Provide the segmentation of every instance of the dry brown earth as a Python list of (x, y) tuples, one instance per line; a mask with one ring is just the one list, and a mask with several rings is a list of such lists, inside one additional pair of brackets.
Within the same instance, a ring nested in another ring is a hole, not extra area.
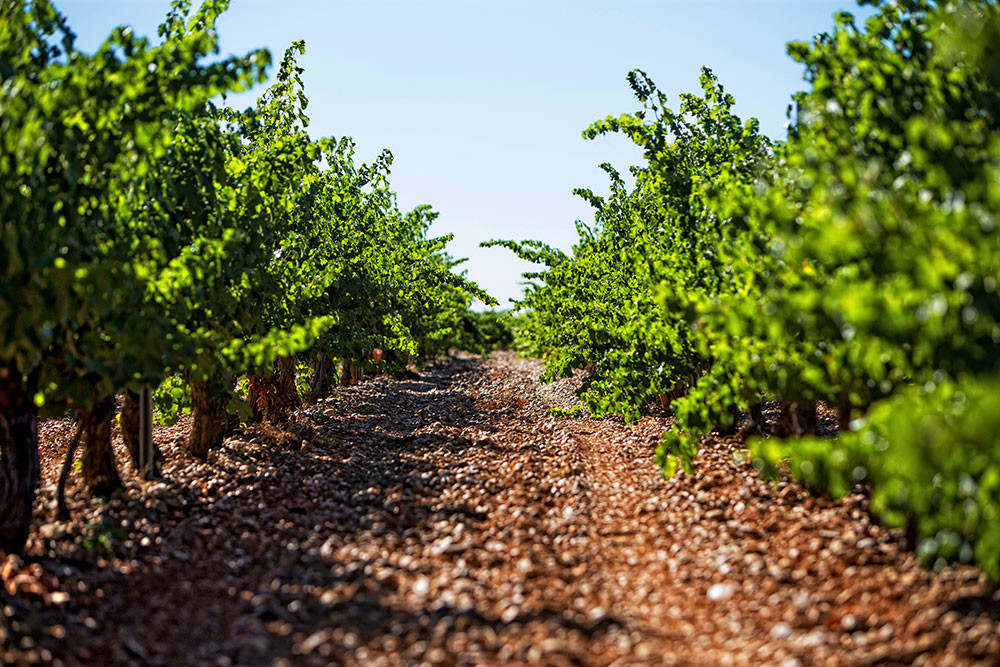
[(177, 665), (463, 664), (781, 664), (1000, 664), (1000, 595), (971, 567), (926, 572), (900, 546), (899, 537), (872, 524), (861, 495), (839, 502), (824, 501), (791, 484), (772, 486), (760, 481), (733, 442), (709, 442), (700, 456), (698, 475), (665, 481), (653, 463), (653, 449), (668, 420), (651, 417), (631, 426), (612, 419), (551, 417), (546, 409), (573, 405), (572, 381), (538, 386), (539, 364), (502, 353), (489, 360), (462, 358), (429, 369), (418, 382), (375, 378), (301, 410), (286, 428), (254, 427), (233, 437), (203, 465), (185, 459), (177, 448), (186, 424), (156, 430), (156, 438), (168, 457), (165, 482), (140, 485), (129, 471), (127, 496), (104, 503), (77, 494), (72, 523), (54, 523), (53, 480), (71, 425), (53, 421), (42, 426), (45, 483), (39, 503), (40, 522), (24, 558), (4, 561), (3, 658), (9, 663)]

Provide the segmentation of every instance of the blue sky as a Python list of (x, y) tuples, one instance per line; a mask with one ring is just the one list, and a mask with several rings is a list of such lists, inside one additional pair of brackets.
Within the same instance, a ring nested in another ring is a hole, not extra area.
[[(375, 0), (235, 0), (219, 23), (222, 53), (242, 53), (258, 47), (269, 47), (276, 64), (291, 40), (305, 38), (308, 52), (302, 59), (313, 136), (353, 136), (361, 159), (369, 161), (387, 146), (395, 156), (392, 180), (402, 209), (429, 202), (441, 215), (431, 232), (455, 234), (451, 254), (471, 259), (464, 265), (471, 277), (503, 303), (520, 294), (520, 273), (528, 267), (503, 249), (478, 249), (479, 241), (491, 238), (536, 238), (568, 250), (575, 240), (574, 219), (591, 219), (590, 207), (570, 193), (575, 186), (605, 191), (606, 177), (596, 165), (607, 160), (623, 171), (638, 160), (638, 151), (619, 135), (586, 142), (580, 132), (593, 120), (638, 109), (624, 77), (631, 68), (643, 68), (675, 102), (677, 93), (697, 90), (700, 67), (710, 66), (736, 100), (739, 115), (759, 118), (764, 132), (777, 139), (784, 135), (785, 112), (791, 93), (804, 87), (801, 68), (785, 55), (785, 42), (806, 39), (831, 27), (833, 12), (858, 9), (852, 3), (821, 0), (701, 0), (593, 2), (583, 0), (382, 2)], [(79, 48), (94, 50), (115, 26), (125, 24), (153, 38), (170, 0), (55, 0), (78, 36)]]

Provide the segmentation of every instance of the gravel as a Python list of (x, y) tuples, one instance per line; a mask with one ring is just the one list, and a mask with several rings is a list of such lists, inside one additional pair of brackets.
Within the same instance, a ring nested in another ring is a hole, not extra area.
[[(1000, 595), (977, 570), (966, 566), (926, 572), (904, 548), (901, 536), (873, 524), (862, 493), (837, 502), (815, 496), (793, 483), (769, 484), (759, 480), (736, 441), (722, 438), (706, 440), (696, 475), (664, 480), (653, 461), (654, 447), (670, 420), (660, 412), (628, 426), (619, 420), (549, 416), (547, 409), (574, 405), (574, 379), (539, 387), (540, 364), (502, 352), (487, 360), (465, 356), (434, 366), (415, 381), (375, 377), (301, 409), (285, 426), (255, 425), (231, 437), (202, 464), (185, 458), (179, 449), (187, 422), (154, 432), (166, 459), (164, 481), (145, 484), (125, 469), (126, 490), (111, 501), (94, 501), (70, 484), (72, 522), (55, 522), (54, 483), (72, 426), (62, 420), (41, 427), (44, 477), (37, 508), (39, 519), (24, 556), (3, 561), (2, 655), (3, 663), (172, 665), (473, 664), (997, 664), (1000, 653)], [(120, 466), (127, 457), (116, 438)]]

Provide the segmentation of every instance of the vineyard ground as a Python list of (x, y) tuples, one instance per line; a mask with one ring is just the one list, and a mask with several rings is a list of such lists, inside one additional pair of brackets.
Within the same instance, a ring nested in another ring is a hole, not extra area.
[(988, 664), (1000, 654), (1000, 596), (975, 569), (958, 567), (931, 574), (901, 547), (901, 537), (871, 523), (861, 494), (836, 503), (816, 497), (794, 484), (771, 485), (761, 482), (734, 442), (709, 441), (699, 456), (699, 474), (665, 481), (653, 462), (653, 449), (668, 419), (652, 416), (630, 426), (613, 419), (551, 417), (546, 409), (573, 405), (573, 380), (539, 386), (539, 364), (500, 352), (490, 359), (462, 357), (434, 366), (414, 381), (373, 378), (303, 408), (286, 427), (252, 427), (232, 437), (203, 464), (184, 458), (177, 447), (187, 430), (185, 421), (154, 434), (167, 459), (164, 482), (142, 485), (126, 470), (126, 494), (109, 502), (92, 501), (70, 486), (73, 522), (54, 522), (54, 481), (72, 426), (55, 420), (42, 425), (43, 486), (27, 554), (4, 561), (4, 661), (76, 664), (512, 664), (867, 664), (871, 663)]

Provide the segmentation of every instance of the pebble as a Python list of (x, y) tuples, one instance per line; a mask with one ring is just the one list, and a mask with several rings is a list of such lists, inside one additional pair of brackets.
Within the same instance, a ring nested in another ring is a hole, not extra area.
[(707, 594), (708, 598), (713, 601), (724, 601), (730, 599), (736, 592), (736, 586), (730, 583), (717, 583), (709, 588)]
[(786, 638), (792, 634), (792, 627), (787, 623), (781, 622), (772, 627), (770, 634), (771, 637), (778, 640)]
[[(893, 533), (870, 524), (862, 495), (842, 503), (818, 498), (793, 483), (776, 488), (760, 480), (734, 440), (716, 437), (701, 449), (696, 475), (664, 479), (653, 463), (654, 450), (670, 421), (658, 413), (627, 425), (617, 418), (552, 417), (548, 408), (573, 406), (580, 376), (539, 386), (540, 363), (499, 352), (487, 361), (461, 356), (430, 367), (419, 382), (374, 377), (299, 412), (286, 425), (254, 425), (234, 435), (204, 463), (191, 461), (178, 449), (190, 422), (155, 429), (166, 458), (163, 481), (138, 484), (123, 465), (128, 491), (113, 503), (92, 502), (70, 481), (73, 522), (54, 523), (53, 480), (66, 439), (64, 421), (46, 422), (40, 449), (44, 480), (39, 492), (40, 525), (24, 558), (3, 560), (7, 642), (0, 641), (0, 662), (195, 664), (630, 664), (639, 660), (668, 664), (812, 664), (860, 664), (873, 659), (906, 663), (918, 646), (931, 664), (970, 664), (996, 650), (999, 619), (952, 605), (966, 599), (970, 609), (991, 609), (990, 588), (972, 567), (926, 573), (898, 545)], [(88, 545), (102, 535), (112, 551)], [(34, 653), (18, 648), (23, 637)]]

